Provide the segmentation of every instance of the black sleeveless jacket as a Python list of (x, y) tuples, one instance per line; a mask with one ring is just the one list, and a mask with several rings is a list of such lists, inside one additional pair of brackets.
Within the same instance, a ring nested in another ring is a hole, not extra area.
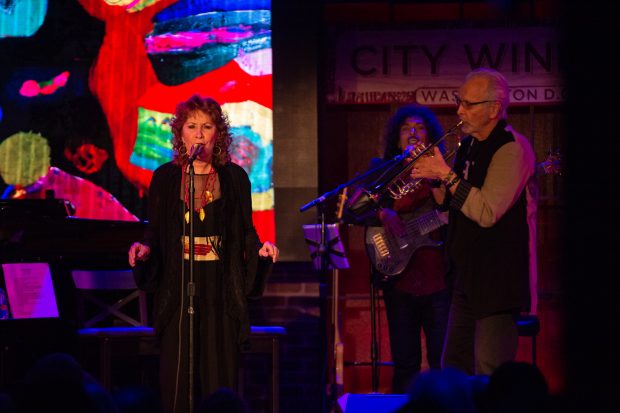
[[(493, 226), (484, 228), (464, 215), (459, 209), (455, 209), (455, 198), (452, 199), (449, 217), (447, 249), (455, 274), (455, 288), (465, 293), (477, 318), (504, 311), (526, 309), (529, 305), (529, 254), (528, 249), (529, 235), (526, 217), (526, 197), (524, 188), (518, 196), (517, 200)], [(483, 186), (491, 161), (495, 153), (504, 145), (515, 140), (514, 136), (505, 130), (507, 123), (501, 120), (486, 140), (478, 141), (470, 136), (463, 141), (456, 155), (454, 170), (462, 177), (468, 160), (469, 162), (467, 181), (471, 186), (479, 188)]]

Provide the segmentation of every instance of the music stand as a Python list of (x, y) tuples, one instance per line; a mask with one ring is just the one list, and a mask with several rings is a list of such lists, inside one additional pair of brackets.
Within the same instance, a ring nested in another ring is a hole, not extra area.
[[(315, 224), (303, 225), (304, 235), (313, 263), (314, 267), (317, 271), (339, 269), (348, 269), (349, 265), (339, 233), (338, 224), (325, 224), (325, 242), (324, 251), (322, 251), (321, 242), (321, 224)], [(327, 268), (322, 268), (322, 262), (323, 254), (326, 254), (326, 259), (328, 264)]]
[[(330, 395), (335, 400), (341, 394), (343, 387), (343, 345), (340, 338), (339, 315), (339, 293), (338, 289), (339, 283), (339, 269), (349, 269), (349, 264), (339, 232), (339, 223), (321, 224), (303, 225), (304, 235), (315, 268), (323, 277), (328, 270), (332, 270), (332, 284), (331, 325), (334, 352), (333, 357), (334, 367)], [(324, 412), (328, 407), (323, 405)], [(321, 292), (321, 297), (326, 296)]]

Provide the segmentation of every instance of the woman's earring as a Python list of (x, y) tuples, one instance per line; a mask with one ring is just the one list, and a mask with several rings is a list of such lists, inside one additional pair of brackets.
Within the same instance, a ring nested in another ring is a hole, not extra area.
[(213, 153), (214, 155), (218, 155), (222, 153), (222, 150), (220, 146), (219, 145), (215, 145), (213, 149)]
[(184, 144), (182, 144), (178, 149), (178, 153), (181, 155), (185, 155), (187, 152), (187, 150)]

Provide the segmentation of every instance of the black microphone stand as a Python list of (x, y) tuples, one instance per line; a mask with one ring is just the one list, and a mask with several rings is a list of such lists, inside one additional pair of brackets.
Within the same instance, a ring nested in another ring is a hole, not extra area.
[[(344, 188), (348, 185), (342, 185), (335, 190), (331, 191), (300, 208), (301, 213), (313, 206), (317, 206), (317, 218), (319, 222), (320, 234), (320, 239), (317, 248), (317, 254), (320, 258), (319, 279), (320, 318), (320, 341), (321, 345), (320, 350), (320, 359), (322, 364), (322, 368), (319, 388), (324, 390), (327, 389), (327, 372), (328, 358), (327, 344), (328, 336), (326, 332), (327, 317), (326, 316), (326, 305), (325, 301), (327, 286), (327, 276), (329, 265), (329, 249), (327, 245), (327, 226), (325, 218), (325, 202), (338, 193), (340, 187)], [(321, 412), (327, 413), (331, 408), (335, 401), (327, 397), (326, 391), (322, 391), (321, 396)]]
[(188, 375), (188, 393), (189, 413), (193, 413), (194, 409), (194, 326), (194, 317), (195, 313), (194, 304), (195, 293), (194, 274), (195, 249), (194, 230), (194, 215), (195, 193), (194, 178), (195, 176), (193, 163), (193, 159), (190, 158), (188, 165), (189, 167), (189, 186), (188, 190), (189, 194), (189, 246), (189, 279), (187, 284), (188, 308), (187, 312), (188, 316), (188, 366), (189, 370)]
[[(327, 242), (325, 214), (325, 205), (321, 203), (318, 207), (318, 217), (320, 224), (320, 241), (317, 250), (318, 255), (320, 258), (319, 283), (320, 313), (320, 339), (321, 347), (320, 352), (322, 367), (320, 382), (320, 389), (327, 389), (327, 357), (328, 353), (326, 327), (327, 320), (326, 317), (325, 301), (327, 286), (327, 277), (329, 261), (329, 252), (327, 246)], [(325, 391), (322, 394), (322, 412), (329, 412), (331, 402), (326, 396)]]
[(377, 393), (379, 384), (379, 372), (378, 368), (379, 364), (378, 359), (378, 343), (376, 331), (376, 289), (372, 265), (370, 271), (370, 306), (371, 328), (371, 345), (370, 349), (371, 361), (371, 387), (372, 393)]
[[(342, 190), (366, 178), (372, 174), (380, 170), (385, 169), (398, 163), (404, 158), (404, 155), (400, 155), (379, 165), (323, 194), (300, 208), (301, 213), (312, 207), (317, 207), (320, 225), (321, 237), (317, 250), (320, 257), (320, 280), (319, 284), (321, 301), (325, 295), (325, 281), (328, 268), (329, 253), (326, 243), (326, 230), (324, 206), (325, 202), (335, 196)], [(372, 387), (373, 392), (377, 392), (378, 385), (377, 358), (377, 348), (375, 328), (375, 316), (374, 287), (371, 282), (371, 329), (372, 341), (371, 345)], [(327, 337), (322, 327), (321, 332), (321, 359), (325, 370), (327, 357), (326, 345)], [(327, 411), (327, 399), (323, 393), (322, 398), (322, 411)], [(321, 302), (321, 323), (326, 323), (324, 306)], [(321, 388), (324, 389), (327, 387), (324, 382), (326, 374), (324, 370), (321, 376)], [(370, 194), (369, 199), (372, 203), (374, 207), (378, 207), (377, 199)], [(323, 328), (325, 324), (321, 324)]]
[(335, 196), (341, 191), (346, 188), (366, 178), (372, 174), (382, 169), (384, 169), (395, 164), (396, 162), (400, 162), (405, 157), (401, 156), (398, 156), (394, 158), (385, 162), (350, 180), (325, 193), (317, 198), (304, 205), (300, 208), (300, 212), (304, 212), (309, 209), (315, 206), (322, 204), (331, 198)]

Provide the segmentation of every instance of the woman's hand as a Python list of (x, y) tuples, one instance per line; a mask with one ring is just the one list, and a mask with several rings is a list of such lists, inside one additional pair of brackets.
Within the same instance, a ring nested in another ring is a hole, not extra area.
[(144, 261), (148, 260), (151, 251), (150, 247), (137, 242), (132, 244), (130, 248), (128, 253), (129, 257), (129, 263), (131, 267), (135, 266), (137, 261)]
[(276, 262), (279, 254), (279, 250), (275, 245), (268, 241), (266, 241), (260, 249), (259, 252), (259, 256), (264, 257), (270, 257), (274, 263)]
[(399, 217), (395, 211), (389, 208), (381, 208), (379, 212), (379, 218), (381, 221), (385, 230), (393, 236), (398, 237), (403, 237), (407, 235), (406, 228), (400, 217)]

